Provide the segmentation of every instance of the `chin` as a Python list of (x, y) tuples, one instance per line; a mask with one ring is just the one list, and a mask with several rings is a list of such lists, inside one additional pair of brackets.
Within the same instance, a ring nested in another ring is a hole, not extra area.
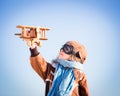
[(58, 56), (59, 59), (65, 59), (61, 56)]

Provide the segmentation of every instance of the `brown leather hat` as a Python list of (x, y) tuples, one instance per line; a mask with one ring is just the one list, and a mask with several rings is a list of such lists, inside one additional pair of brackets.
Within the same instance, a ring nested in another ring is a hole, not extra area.
[(74, 47), (74, 51), (76, 54), (73, 58), (74, 60), (83, 64), (86, 59), (87, 55), (87, 52), (84, 46), (78, 42), (74, 41), (70, 41), (66, 42), (66, 44), (71, 45)]

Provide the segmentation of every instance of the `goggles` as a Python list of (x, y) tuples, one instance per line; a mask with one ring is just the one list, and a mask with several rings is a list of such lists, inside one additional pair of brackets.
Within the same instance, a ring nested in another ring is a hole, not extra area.
[(60, 49), (62, 50), (67, 54), (72, 54), (81, 59), (81, 57), (78, 51), (76, 54), (74, 51), (74, 47), (72, 45), (64, 44), (62, 48)]
[(65, 43), (61, 49), (67, 54), (75, 54), (74, 49), (74, 47), (70, 45), (66, 44)]

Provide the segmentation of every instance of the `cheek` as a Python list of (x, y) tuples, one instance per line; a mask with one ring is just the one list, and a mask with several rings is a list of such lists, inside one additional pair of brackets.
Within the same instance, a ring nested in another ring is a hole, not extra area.
[(65, 52), (60, 52), (58, 57), (61, 59), (63, 59), (68, 60), (70, 56), (70, 55), (63, 53)]

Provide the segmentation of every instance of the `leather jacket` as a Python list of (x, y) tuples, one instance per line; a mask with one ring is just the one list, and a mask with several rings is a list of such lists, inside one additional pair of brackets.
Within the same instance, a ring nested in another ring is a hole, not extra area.
[[(45, 96), (47, 96), (47, 94), (49, 91), (52, 85), (52, 82), (54, 77), (55, 67), (51, 64), (46, 61), (38, 51), (37, 48), (33, 48), (35, 49), (30, 49), (31, 54), (30, 58), (30, 62), (32, 66), (32, 67), (43, 80), (44, 81), (46, 86), (45, 89)], [(82, 70), (75, 69), (74, 72), (76, 78), (76, 82), (74, 88), (73, 88), (71, 96), (89, 96), (89, 94), (87, 80), (86, 76)]]

